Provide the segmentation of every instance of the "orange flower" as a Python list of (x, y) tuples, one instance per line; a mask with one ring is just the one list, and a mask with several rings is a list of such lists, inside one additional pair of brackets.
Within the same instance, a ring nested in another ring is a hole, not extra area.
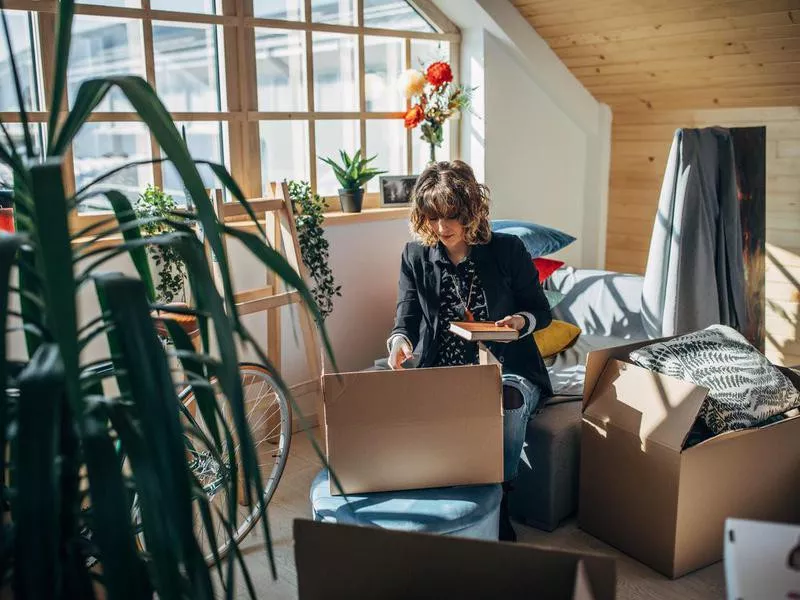
[(453, 80), (453, 75), (450, 65), (445, 62), (439, 61), (431, 64), (427, 69), (426, 76), (427, 81), (434, 87), (438, 87)]
[(405, 115), (404, 120), (405, 128), (410, 129), (416, 127), (424, 118), (424, 111), (421, 105), (419, 104), (413, 106), (409, 109)]

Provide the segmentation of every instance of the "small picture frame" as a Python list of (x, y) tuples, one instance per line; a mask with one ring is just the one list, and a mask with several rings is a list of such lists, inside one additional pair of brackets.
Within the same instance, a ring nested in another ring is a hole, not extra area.
[(384, 208), (410, 206), (412, 199), (412, 192), (419, 175), (389, 175), (379, 177), (380, 197), (380, 207)]

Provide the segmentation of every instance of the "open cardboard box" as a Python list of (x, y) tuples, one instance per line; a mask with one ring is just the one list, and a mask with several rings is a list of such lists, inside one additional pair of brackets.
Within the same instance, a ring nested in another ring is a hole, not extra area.
[[(406, 369), (394, 371), (371, 371), (322, 375), (322, 424), (328, 462), (347, 494), (452, 486), (500, 483), (503, 478), (503, 423), (501, 374), (497, 365)], [(340, 493), (335, 485), (331, 485), (331, 493)]]
[(535, 598), (539, 600), (611, 600), (615, 597), (616, 577), (614, 559), (595, 555), (584, 555), (519, 544), (502, 543), (318, 522), (297, 519), (294, 523), (295, 557), (300, 600), (375, 599), (388, 600), (427, 599), (444, 600), (451, 599), (466, 600), (489, 599), (518, 600)]
[[(800, 416), (762, 427), (726, 432), (683, 450), (683, 445), (709, 390), (702, 387), (655, 373), (628, 362), (628, 353), (655, 340), (651, 340), (592, 352), (588, 356), (583, 404), (579, 523), (581, 528), (673, 579), (722, 559), (724, 522), (728, 517), (790, 522), (800, 521)], [(781, 369), (799, 387), (800, 378), (789, 369)]]

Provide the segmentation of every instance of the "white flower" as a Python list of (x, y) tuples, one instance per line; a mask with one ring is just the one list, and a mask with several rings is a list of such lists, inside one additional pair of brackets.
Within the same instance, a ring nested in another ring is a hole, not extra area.
[(426, 82), (425, 77), (420, 71), (413, 69), (408, 69), (402, 73), (398, 81), (398, 88), (405, 98), (410, 98), (413, 96), (421, 94), (424, 88)]

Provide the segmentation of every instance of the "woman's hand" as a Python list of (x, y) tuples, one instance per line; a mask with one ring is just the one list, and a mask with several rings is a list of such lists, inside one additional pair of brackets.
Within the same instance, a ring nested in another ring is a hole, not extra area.
[(398, 334), (392, 341), (390, 354), (388, 362), (391, 369), (395, 370), (403, 368), (402, 363), (413, 357), (413, 350), (407, 340)]
[[(525, 318), (519, 315), (511, 315), (505, 317), (502, 319), (495, 322), (495, 326), (508, 326), (514, 329), (519, 332), (526, 326)], [(503, 340), (504, 343), (507, 343), (513, 340)]]

